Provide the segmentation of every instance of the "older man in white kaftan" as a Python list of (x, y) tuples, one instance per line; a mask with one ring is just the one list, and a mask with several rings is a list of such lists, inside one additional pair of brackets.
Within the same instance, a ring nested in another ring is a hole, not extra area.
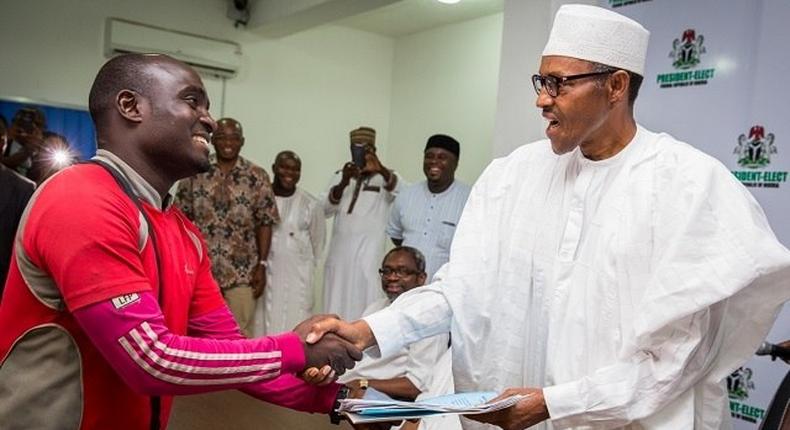
[(322, 206), (317, 199), (297, 186), (301, 176), (301, 160), (293, 151), (282, 151), (276, 157), (272, 169), (274, 176), (272, 187), (281, 222), (274, 227), (267, 263), (267, 286), (264, 291), (263, 300), (257, 302), (253, 330), (255, 336), (277, 333), (288, 331), (312, 314), (314, 289), (314, 274), (324, 246), (325, 230), (325, 220)]
[[(389, 308), (350, 324), (328, 319), (313, 326), (316, 335), (333, 330), (365, 347), (376, 343), (384, 357), (423, 337), (451, 330), (456, 390), (491, 390), (531, 394), (507, 410), (470, 417), (508, 429), (522, 429), (549, 419), (553, 428), (703, 429), (712, 430), (730, 427), (725, 377), (750, 357), (771, 326), (782, 303), (790, 298), (790, 252), (776, 240), (758, 203), (721, 163), (667, 134), (653, 132), (634, 123), (633, 104), (643, 74), (648, 33), (640, 24), (611, 11), (591, 6), (567, 5), (560, 7), (534, 83), (538, 93), (537, 104), (548, 121), (547, 139), (526, 145), (490, 165), (473, 188), (456, 233), (449, 263), (438, 273), (433, 284), (404, 294)], [(494, 428), (466, 420), (465, 428)]]
[(334, 217), (332, 236), (327, 254), (324, 275), (324, 312), (336, 314), (347, 319), (359, 318), (366, 307), (382, 297), (377, 270), (384, 252), (386, 239), (385, 230), (392, 204), (397, 194), (400, 182), (396, 173), (383, 166), (376, 155), (375, 130), (368, 127), (361, 127), (350, 132), (352, 152), (356, 146), (362, 149), (361, 156), (354, 162), (349, 162), (333, 176), (328, 191), (322, 198), (327, 217)]

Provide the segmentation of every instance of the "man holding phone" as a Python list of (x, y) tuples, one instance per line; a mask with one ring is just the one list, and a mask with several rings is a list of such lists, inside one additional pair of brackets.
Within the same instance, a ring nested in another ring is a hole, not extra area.
[(333, 233), (326, 262), (324, 281), (324, 311), (337, 314), (345, 318), (358, 318), (367, 306), (381, 297), (377, 269), (383, 253), (385, 240), (385, 229), (390, 210), (400, 184), (397, 174), (383, 165), (377, 156), (375, 142), (376, 131), (369, 127), (360, 127), (350, 132), (350, 148), (352, 161), (347, 162), (342, 169), (335, 173), (323, 201), (327, 218), (334, 216)]

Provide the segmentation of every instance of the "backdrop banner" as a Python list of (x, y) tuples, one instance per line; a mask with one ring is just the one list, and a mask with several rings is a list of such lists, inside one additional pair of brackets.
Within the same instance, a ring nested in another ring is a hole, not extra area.
[[(641, 124), (654, 131), (665, 131), (717, 158), (749, 189), (761, 204), (780, 241), (786, 245), (790, 244), (790, 183), (787, 178), (790, 167), (790, 123), (787, 119), (787, 101), (790, 97), (790, 56), (786, 45), (790, 37), (790, 4), (785, 0), (602, 0), (600, 4), (637, 20), (651, 32), (644, 83), (636, 103), (636, 117)], [(758, 428), (779, 385), (790, 367), (782, 361), (755, 356), (727, 379), (734, 429), (751, 430)], [(790, 339), (790, 306), (786, 305), (766, 340), (775, 343)]]

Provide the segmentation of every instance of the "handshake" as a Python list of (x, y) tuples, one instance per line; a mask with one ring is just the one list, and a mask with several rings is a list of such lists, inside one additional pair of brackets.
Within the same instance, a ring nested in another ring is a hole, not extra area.
[(304, 343), (304, 348), (306, 364), (302, 377), (308, 382), (316, 384), (325, 384), (333, 381), (347, 370), (353, 368), (357, 361), (361, 360), (363, 350), (376, 343), (369, 326), (362, 319), (351, 323), (342, 320), (336, 315), (317, 315), (298, 324), (294, 330)]

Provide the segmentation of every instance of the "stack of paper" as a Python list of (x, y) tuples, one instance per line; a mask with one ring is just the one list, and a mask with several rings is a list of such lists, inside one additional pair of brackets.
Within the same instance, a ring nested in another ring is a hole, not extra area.
[(521, 395), (513, 396), (491, 403), (486, 403), (496, 397), (498, 393), (490, 392), (475, 392), (454, 394), (431, 398), (416, 402), (408, 402), (395, 400), (384, 394), (372, 388), (368, 388), (363, 399), (346, 399), (341, 401), (339, 411), (348, 416), (352, 423), (392, 421), (442, 415), (462, 415), (479, 414), (504, 409), (512, 406), (526, 396)]

